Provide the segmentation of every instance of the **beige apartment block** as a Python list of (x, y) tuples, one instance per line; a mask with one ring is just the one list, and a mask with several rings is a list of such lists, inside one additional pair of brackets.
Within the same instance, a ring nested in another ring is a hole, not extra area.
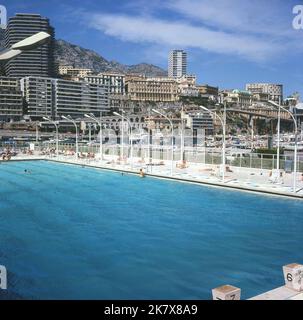
[(126, 93), (131, 101), (142, 101), (165, 102), (174, 102), (179, 99), (178, 94), (178, 85), (176, 81), (172, 79), (168, 78), (149, 78), (137, 76), (131, 76), (126, 78)]

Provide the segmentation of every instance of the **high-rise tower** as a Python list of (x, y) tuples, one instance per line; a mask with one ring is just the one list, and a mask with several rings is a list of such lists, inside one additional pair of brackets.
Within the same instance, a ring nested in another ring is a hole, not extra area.
[(6, 64), (5, 69), (6, 75), (10, 77), (21, 78), (28, 76), (51, 77), (55, 76), (54, 45), (54, 30), (50, 25), (49, 20), (38, 14), (15, 14), (17, 15), (9, 19), (5, 36), (5, 45), (8, 49), (14, 44), (41, 31), (47, 32), (51, 37), (49, 42), (36, 49), (24, 52), (21, 55), (10, 61)]
[(187, 73), (187, 53), (183, 50), (172, 50), (169, 55), (169, 60), (168, 73), (169, 77), (174, 78), (179, 78), (186, 75)]

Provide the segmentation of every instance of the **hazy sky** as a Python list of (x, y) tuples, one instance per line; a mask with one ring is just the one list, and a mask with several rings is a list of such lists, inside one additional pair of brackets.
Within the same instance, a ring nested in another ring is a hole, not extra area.
[(136, 64), (142, 62), (152, 63), (167, 69), (167, 58), (169, 50), (176, 48), (188, 50), (189, 72), (197, 75), (200, 83), (206, 83), (224, 88), (233, 88), (244, 89), (246, 82), (275, 82), (285, 84), (285, 96), (297, 90), (303, 95), (303, 30), (294, 30), (292, 26), (293, 15), (293, 6), (303, 4), (303, 0), (128, 0), (85, 0), (50, 0), (46, 1), (24, 0), (0, 0), (0, 4), (7, 6), (10, 17), (18, 12), (27, 13), (39, 13), (50, 18), (52, 24), (56, 29), (56, 37), (96, 51), (109, 60), (115, 60), (127, 64)]

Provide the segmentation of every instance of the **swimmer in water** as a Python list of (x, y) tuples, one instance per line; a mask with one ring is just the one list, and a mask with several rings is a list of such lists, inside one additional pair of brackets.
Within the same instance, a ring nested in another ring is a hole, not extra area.
[(141, 178), (145, 178), (145, 174), (143, 170), (144, 169), (140, 169), (140, 173), (139, 173)]

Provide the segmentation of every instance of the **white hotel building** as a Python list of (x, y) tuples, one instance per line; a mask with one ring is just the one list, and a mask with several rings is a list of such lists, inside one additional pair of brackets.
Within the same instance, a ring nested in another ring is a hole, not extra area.
[(101, 73), (97, 75), (92, 75), (84, 77), (84, 81), (86, 81), (93, 84), (98, 84), (107, 86), (109, 89), (109, 94), (117, 94), (124, 95), (125, 93), (125, 75), (121, 74), (113, 73)]

